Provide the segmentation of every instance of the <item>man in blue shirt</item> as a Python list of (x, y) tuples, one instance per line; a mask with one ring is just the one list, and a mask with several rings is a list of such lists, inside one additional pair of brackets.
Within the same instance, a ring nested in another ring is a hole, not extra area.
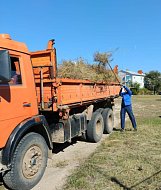
[(133, 127), (135, 131), (137, 131), (137, 127), (134, 115), (132, 109), (131, 101), (131, 97), (132, 93), (130, 89), (129, 90), (126, 86), (122, 86), (122, 87), (119, 94), (122, 98), (121, 109), (120, 113), (121, 123), (121, 131), (123, 132), (125, 128), (125, 118), (126, 112), (127, 112), (130, 119)]

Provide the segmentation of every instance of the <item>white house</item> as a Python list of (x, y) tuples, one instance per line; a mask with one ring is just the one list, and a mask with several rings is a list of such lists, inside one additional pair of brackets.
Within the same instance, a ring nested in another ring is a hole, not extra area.
[(120, 78), (122, 83), (123, 83), (127, 86), (129, 86), (132, 82), (132, 84), (134, 83), (138, 83), (140, 84), (140, 88), (143, 88), (144, 86), (144, 78), (145, 74), (141, 71), (143, 70), (139, 70), (138, 72), (135, 72), (127, 70), (120, 70), (118, 74)]

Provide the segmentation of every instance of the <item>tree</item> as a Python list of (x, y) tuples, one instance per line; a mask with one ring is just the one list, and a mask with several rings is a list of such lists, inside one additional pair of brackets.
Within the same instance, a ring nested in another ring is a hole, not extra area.
[(150, 72), (145, 74), (144, 80), (144, 84), (145, 88), (147, 88), (149, 90), (153, 91), (155, 95), (155, 92), (159, 92), (159, 91), (161, 88), (161, 73), (158, 71), (150, 71)]

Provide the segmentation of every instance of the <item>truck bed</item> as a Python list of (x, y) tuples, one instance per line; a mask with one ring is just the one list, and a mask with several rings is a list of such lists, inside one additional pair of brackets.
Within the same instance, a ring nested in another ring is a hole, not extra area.
[(70, 107), (77, 106), (85, 104), (93, 103), (97, 101), (105, 100), (109, 98), (113, 98), (118, 97), (119, 92), (120, 88), (120, 84), (115, 82), (103, 83), (105, 82), (94, 82), (86, 80), (79, 80), (63, 78), (56, 78), (56, 52), (54, 48), (50, 50), (40, 51), (31, 53), (31, 57), (34, 73), (37, 93), (38, 99), (38, 103), (41, 110), (51, 110), (56, 111), (61, 106), (66, 106)]

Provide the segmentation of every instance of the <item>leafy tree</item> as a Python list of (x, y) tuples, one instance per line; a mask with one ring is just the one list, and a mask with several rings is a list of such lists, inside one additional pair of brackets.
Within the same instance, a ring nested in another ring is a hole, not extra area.
[(145, 74), (144, 80), (144, 84), (145, 88), (147, 88), (149, 90), (153, 91), (155, 95), (155, 92), (158, 92), (161, 88), (161, 73), (158, 71), (150, 71), (150, 72)]

